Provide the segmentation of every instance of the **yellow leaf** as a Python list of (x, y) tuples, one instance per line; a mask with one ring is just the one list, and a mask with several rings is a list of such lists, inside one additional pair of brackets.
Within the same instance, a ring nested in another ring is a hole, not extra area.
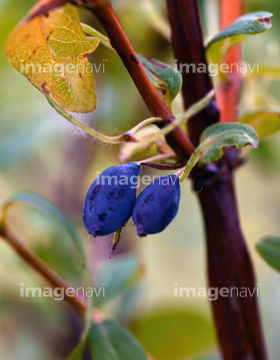
[(57, 102), (68, 111), (85, 113), (95, 110), (97, 103), (94, 80), (93, 69), (86, 56), (95, 50), (99, 43), (99, 39), (95, 38), (87, 38), (83, 32), (77, 12), (73, 5), (68, 4), (44, 15), (39, 15), (29, 21), (23, 21), (10, 35), (6, 45), (6, 54), (9, 59), (11, 64), (20, 72), (35, 86), (41, 91), (43, 86)]

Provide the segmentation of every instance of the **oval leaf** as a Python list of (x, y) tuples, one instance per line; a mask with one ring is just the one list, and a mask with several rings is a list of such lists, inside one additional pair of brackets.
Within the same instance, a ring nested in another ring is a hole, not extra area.
[(158, 91), (162, 93), (163, 97), (163, 101), (169, 106), (179, 92), (181, 88), (182, 84), (182, 77), (179, 71), (173, 67), (157, 60), (137, 54), (139, 59), (141, 62), (147, 74), (155, 87)]
[(131, 255), (126, 256), (122, 256), (116, 259), (111, 260), (104, 263), (99, 269), (96, 275), (96, 287), (100, 288), (106, 284), (106, 297), (96, 297), (96, 306), (100, 307), (104, 307), (120, 294), (126, 290), (135, 283), (137, 276), (139, 268), (139, 261), (136, 256)]
[(240, 17), (235, 21), (217, 34), (208, 42), (207, 47), (207, 55), (210, 62), (217, 63), (221, 63), (224, 55), (228, 50), (232, 46), (238, 42), (242, 41), (246, 35), (253, 35), (264, 32), (271, 28), (271, 23), (270, 19), (273, 15), (268, 12), (252, 12), (244, 15)]
[(212, 344), (214, 341), (214, 333), (211, 324), (204, 318), (200, 315), (183, 309), (171, 308), (154, 312), (149, 315), (143, 316), (133, 324), (132, 331), (151, 355), (158, 360), (181, 359), (188, 358)]
[(20, 72), (36, 87), (41, 91), (43, 86), (59, 104), (69, 111), (85, 113), (93, 111), (97, 107), (97, 102), (93, 72), (92, 68), (86, 56), (94, 51), (97, 47), (99, 43), (99, 39), (86, 37), (82, 29), (76, 9), (73, 5), (68, 4), (60, 8), (52, 11), (44, 15), (40, 15), (28, 21), (23, 21), (12, 33), (9, 37), (6, 46), (6, 54), (9, 59), (11, 64)]
[(240, 123), (244, 123), (249, 125), (253, 127), (256, 131), (261, 139), (274, 134), (280, 130), (280, 108), (268, 108), (262, 109), (256, 112), (243, 115), (239, 120)]
[(87, 339), (87, 343), (90, 353), (95, 360), (147, 360), (147, 356), (145, 352), (140, 344), (127, 330), (115, 322), (111, 321), (105, 321), (99, 324), (92, 323), (90, 331)]
[[(220, 123), (209, 126), (203, 133), (201, 137), (201, 142), (200, 147), (203, 154), (199, 162), (206, 163), (211, 162), (217, 160), (223, 156), (223, 151), (225, 147), (230, 147), (241, 148), (247, 145), (251, 145), (256, 148), (259, 142), (257, 133), (252, 127), (246, 124), (238, 123)], [(205, 146), (202, 144), (205, 143)]]
[(269, 237), (265, 237), (256, 244), (256, 248), (258, 252), (261, 256), (267, 263), (269, 265), (273, 268), (279, 272), (280, 272), (280, 237), (270, 236)]

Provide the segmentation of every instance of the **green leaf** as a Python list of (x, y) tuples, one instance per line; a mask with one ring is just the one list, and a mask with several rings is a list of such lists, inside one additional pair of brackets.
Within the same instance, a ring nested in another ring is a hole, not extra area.
[[(84, 248), (83, 243), (79, 235), (76, 230), (68, 219), (54, 206), (44, 198), (34, 193), (30, 192), (19, 192), (10, 197), (2, 206), (2, 216), (1, 221), (2, 225), (6, 223), (7, 217), (7, 211), (13, 206), (17, 204), (23, 204), (34, 207), (38, 209), (44, 213), (54, 218), (62, 225), (69, 235), (75, 247), (79, 258), (85, 281), (87, 287), (92, 287), (90, 276), (90, 272), (87, 259)], [(85, 325), (81, 340), (68, 359), (75, 360), (80, 358), (81, 350), (84, 346), (85, 341), (90, 328), (91, 320), (91, 316), (93, 305), (93, 297), (88, 297), (88, 306)]]
[(115, 51), (114, 50), (114, 48), (112, 47), (110, 39), (108, 38), (98, 31), (90, 26), (86, 24), (81, 23), (82, 28), (85, 34), (92, 37), (97, 38), (99, 39), (102, 44), (111, 50)]
[(96, 298), (96, 306), (103, 308), (115, 298), (130, 287), (134, 285), (137, 278), (139, 267), (139, 261), (136, 256), (131, 255), (126, 256), (122, 256), (116, 259), (113, 259), (106, 262), (101, 266), (96, 275), (96, 287), (99, 288), (103, 287), (105, 285), (105, 289), (106, 296)]
[(246, 124), (238, 123), (220, 123), (209, 126), (203, 133), (201, 137), (201, 143), (200, 147), (203, 154), (201, 158), (200, 162), (205, 163), (215, 161), (222, 157), (224, 148), (233, 146), (236, 148), (241, 148), (247, 145), (251, 145), (256, 148), (259, 142), (257, 133), (252, 127)]
[(274, 134), (280, 130), (280, 107), (276, 107), (274, 108), (265, 108), (253, 113), (246, 114), (242, 116), (239, 120), (240, 123), (244, 123), (249, 125), (253, 127), (256, 131), (261, 139)]
[(262, 239), (256, 244), (256, 248), (258, 252), (261, 256), (267, 263), (269, 265), (273, 268), (279, 272), (280, 272), (280, 237), (272, 236), (267, 236)]
[(240, 17), (235, 21), (227, 27), (214, 36), (208, 43), (206, 49), (209, 62), (214, 63), (220, 63), (223, 61), (223, 57), (230, 47), (237, 43), (241, 41), (248, 35), (253, 35), (264, 32), (271, 28), (271, 22), (269, 18), (273, 16), (271, 13), (262, 11), (263, 12), (255, 12), (246, 14)]
[(139, 59), (141, 62), (147, 74), (155, 87), (158, 91), (162, 93), (163, 97), (163, 101), (169, 106), (179, 92), (181, 88), (182, 84), (182, 77), (179, 71), (173, 67), (161, 62), (145, 56), (137, 54)]
[(100, 324), (92, 323), (90, 331), (88, 336), (87, 343), (91, 356), (96, 360), (147, 360), (147, 356), (141, 345), (139, 343), (127, 330), (120, 325), (115, 322), (107, 320)]
[(142, 316), (132, 324), (132, 331), (151, 355), (158, 360), (183, 359), (187, 358), (206, 348), (214, 343), (214, 332), (212, 326), (204, 317), (189, 310), (173, 308), (166, 308), (168, 309), (158, 310), (150, 315)]
[(67, 360), (81, 360), (84, 353), (84, 344), (83, 342), (79, 342), (76, 347), (75, 347), (71, 353), (67, 358)]
[(69, 111), (85, 113), (92, 111), (96, 108), (97, 102), (94, 79), (92, 68), (86, 56), (94, 51), (97, 47), (99, 43), (99, 39), (93, 38), (87, 38), (82, 29), (76, 9), (73, 5), (68, 4), (64, 6), (49, 12), (48, 16), (40, 15), (35, 17), (30, 20), (25, 20), (19, 24), (9, 37), (6, 46), (6, 54), (12, 65), (25, 76), (36, 87), (42, 92), (43, 86), (59, 104)]

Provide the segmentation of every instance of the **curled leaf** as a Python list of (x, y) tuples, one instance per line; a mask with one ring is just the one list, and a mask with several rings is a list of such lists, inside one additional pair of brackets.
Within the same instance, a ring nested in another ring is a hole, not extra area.
[(144, 67), (147, 74), (155, 87), (163, 96), (163, 101), (169, 106), (179, 92), (181, 88), (182, 84), (182, 77), (179, 71), (173, 67), (164, 63), (148, 57), (143, 56), (138, 54), (138, 57)]
[(269, 18), (273, 16), (271, 13), (262, 11), (263, 12), (254, 12), (246, 14), (240, 17), (227, 27), (214, 36), (208, 43), (206, 48), (209, 62), (218, 63), (222, 62), (223, 57), (230, 47), (237, 43), (241, 41), (248, 35), (253, 35), (264, 32), (271, 28), (271, 22)]
[(207, 139), (212, 139), (208, 144), (203, 150), (203, 156), (200, 161), (204, 163), (212, 162), (217, 160), (223, 156), (223, 151), (225, 147), (230, 147), (241, 148), (250, 145), (256, 148), (258, 145), (259, 140), (256, 131), (250, 126), (246, 124), (238, 123), (220, 123), (209, 126), (203, 133), (201, 137), (201, 145), (207, 141)]

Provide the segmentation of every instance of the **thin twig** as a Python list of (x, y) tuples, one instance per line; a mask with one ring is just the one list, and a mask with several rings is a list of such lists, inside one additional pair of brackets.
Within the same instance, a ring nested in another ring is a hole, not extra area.
[(83, 316), (85, 316), (87, 311), (87, 303), (85, 299), (74, 295), (69, 296), (66, 290), (72, 287), (46, 264), (35, 254), (25, 245), (13, 234), (9, 231), (2, 225), (0, 228), (0, 235), (13, 249), (20, 257), (24, 262), (39, 273), (44, 279), (48, 281), (52, 288), (60, 288), (64, 290), (65, 297), (65, 301), (74, 308), (77, 312)]

